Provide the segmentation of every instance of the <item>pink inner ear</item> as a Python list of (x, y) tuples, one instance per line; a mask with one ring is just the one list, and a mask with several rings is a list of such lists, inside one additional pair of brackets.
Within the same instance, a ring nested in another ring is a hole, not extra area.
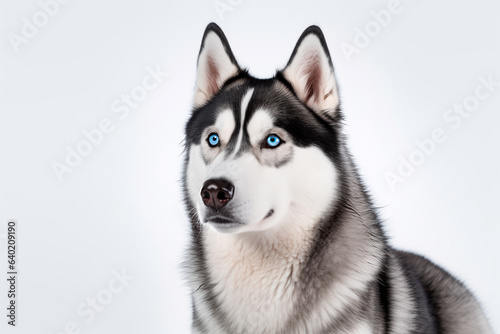
[(209, 91), (205, 92), (210, 96), (214, 95), (218, 92), (219, 88), (219, 77), (220, 75), (218, 70), (216, 61), (209, 55), (207, 55), (207, 73), (206, 73), (208, 85), (207, 90)]
[(307, 62), (306, 69), (304, 76), (306, 76), (306, 83), (304, 91), (304, 101), (309, 101), (312, 97), (314, 102), (320, 102), (321, 92), (320, 94), (322, 80), (321, 61), (320, 55), (316, 53), (312, 53), (309, 57)]

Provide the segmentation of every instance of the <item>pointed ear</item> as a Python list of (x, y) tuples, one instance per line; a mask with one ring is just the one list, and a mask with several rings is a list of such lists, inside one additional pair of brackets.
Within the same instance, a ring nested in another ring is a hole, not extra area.
[(320, 28), (316, 26), (311, 26), (303, 32), (296, 45), (289, 61), (282, 73), (285, 78), (292, 86), (300, 100), (313, 110), (322, 115), (333, 118), (340, 104), (336, 80), (335, 81), (334, 71), (327, 45), (322, 32)]
[(199, 106), (204, 104), (210, 100), (220, 89), (228, 79), (235, 76), (239, 73), (240, 69), (233, 55), (228, 42), (220, 27), (214, 23), (210, 23), (207, 27), (204, 34), (198, 58), (196, 85), (196, 90), (194, 98), (194, 104)]

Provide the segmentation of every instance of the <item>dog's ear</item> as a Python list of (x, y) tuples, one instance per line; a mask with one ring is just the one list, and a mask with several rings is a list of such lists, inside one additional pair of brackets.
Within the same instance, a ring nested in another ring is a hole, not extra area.
[(340, 101), (333, 67), (327, 45), (322, 32), (320, 28), (316, 26), (311, 26), (303, 32), (294, 49), (292, 55), (285, 68), (281, 73), (287, 81), (291, 84), (297, 95), (307, 106), (323, 116), (332, 119), (339, 108)]
[(204, 34), (198, 58), (196, 85), (196, 90), (194, 98), (194, 104), (198, 106), (202, 105), (209, 101), (220, 89), (227, 80), (235, 76), (239, 73), (240, 69), (231, 50), (228, 42), (224, 34), (218, 25), (214, 23), (210, 23), (207, 27)]

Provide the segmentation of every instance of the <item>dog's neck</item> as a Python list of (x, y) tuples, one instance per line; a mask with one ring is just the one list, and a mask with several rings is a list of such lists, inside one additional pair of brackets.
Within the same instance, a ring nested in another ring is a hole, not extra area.
[(257, 261), (259, 266), (265, 266), (267, 261), (274, 263), (277, 259), (301, 259), (307, 255), (308, 248), (314, 236), (311, 228), (300, 226), (296, 226), (268, 233), (266, 231), (256, 232), (250, 232), (239, 234), (222, 234), (215, 231), (210, 227), (206, 226), (205, 233), (206, 250), (209, 257), (220, 257), (242, 261)]
[(271, 332), (276, 332), (285, 325), (287, 319), (281, 314), (292, 314), (294, 303), (293, 297), (302, 267), (312, 240), (312, 231), (301, 228), (294, 228), (283, 231), (279, 235), (260, 237), (258, 233), (232, 234), (220, 234), (206, 226), (204, 233), (204, 240), (209, 274), (217, 296), (224, 309), (229, 310), (228, 316), (232, 318), (233, 322), (241, 324), (241, 328), (234, 328), (238, 332), (243, 332), (243, 328), (251, 333), (250, 327), (261, 328), (266, 327)]

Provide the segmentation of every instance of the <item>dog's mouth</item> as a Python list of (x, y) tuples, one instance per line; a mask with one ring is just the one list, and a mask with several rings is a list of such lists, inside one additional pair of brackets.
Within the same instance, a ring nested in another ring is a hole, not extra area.
[[(207, 215), (204, 220), (207, 223), (214, 227), (217, 231), (222, 232), (229, 232), (234, 229), (248, 224), (246, 224), (239, 221), (233, 217), (228, 216), (219, 214), (215, 214), (213, 215)], [(259, 223), (263, 222), (274, 214), (274, 209), (270, 209), (267, 213)]]
[(233, 218), (221, 215), (211, 215), (205, 217), (205, 221), (208, 223), (215, 224), (232, 224), (234, 223), (242, 225), (242, 224), (238, 222)]
[(217, 231), (221, 233), (229, 233), (234, 230), (242, 226), (246, 224), (244, 224), (235, 220), (235, 219), (220, 215), (212, 215), (214, 216), (209, 216), (205, 218), (205, 222), (211, 225)]

